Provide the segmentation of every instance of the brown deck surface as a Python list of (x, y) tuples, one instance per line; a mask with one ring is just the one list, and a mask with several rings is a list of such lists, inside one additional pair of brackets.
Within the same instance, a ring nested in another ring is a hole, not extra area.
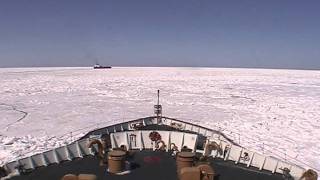
[[(132, 168), (131, 173), (124, 175), (115, 175), (109, 174), (106, 170), (106, 166), (99, 166), (99, 159), (94, 156), (88, 156), (84, 158), (57, 164), (51, 165), (50, 166), (37, 169), (28, 174), (23, 175), (11, 178), (11, 180), (60, 180), (62, 176), (69, 173), (76, 174), (86, 173), (89, 174), (95, 174), (98, 176), (98, 180), (139, 180), (143, 179), (162, 180), (177, 180), (175, 157), (171, 156), (171, 154), (167, 152), (141, 151), (136, 151), (129, 161)], [(211, 165), (216, 173), (215, 180), (278, 180), (283, 179), (281, 175), (263, 171), (258, 171), (257, 169), (249, 168), (239, 165), (235, 165), (234, 162), (228, 161), (224, 161), (221, 159), (210, 159), (209, 161)]]

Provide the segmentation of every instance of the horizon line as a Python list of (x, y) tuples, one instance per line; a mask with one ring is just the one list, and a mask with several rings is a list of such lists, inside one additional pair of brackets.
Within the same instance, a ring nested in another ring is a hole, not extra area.
[[(302, 71), (320, 71), (320, 69), (307, 69), (301, 68), (303, 69), (293, 68), (277, 68), (257, 67), (232, 67), (212, 66), (110, 66), (113, 68), (190, 68), (209, 69), (243, 69), (270, 70), (283, 70)], [(92, 68), (92, 66), (22, 66), (20, 67), (0, 67), (0, 69), (24, 69), (22, 68), (30, 69), (35, 68), (33, 69), (50, 68)]]

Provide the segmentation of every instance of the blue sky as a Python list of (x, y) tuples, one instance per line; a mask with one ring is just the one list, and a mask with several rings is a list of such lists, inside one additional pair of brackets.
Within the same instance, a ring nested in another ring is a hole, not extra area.
[(101, 64), (117, 66), (185, 66), (230, 67), (288, 68), (303, 69), (320, 69), (320, 0), (303, 1), (299, 0), (219, 0), (133, 0), (55, 0), (1, 0), (0, 5), (0, 67), (49, 66), (91, 66), (98, 60)]

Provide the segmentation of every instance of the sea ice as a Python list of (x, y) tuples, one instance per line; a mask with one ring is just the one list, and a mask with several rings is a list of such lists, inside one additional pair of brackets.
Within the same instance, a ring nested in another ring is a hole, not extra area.
[(192, 68), (116, 68), (104, 70), (94, 70), (90, 68), (19, 68), (15, 69), (0, 69), (0, 164), (22, 157), (27, 156), (69, 143), (91, 129), (137, 118), (152, 115), (153, 111), (153, 106), (156, 102), (156, 90), (161, 89), (161, 96), (160, 101), (163, 106), (163, 115), (178, 118), (222, 131), (245, 147), (267, 154), (280, 157), (291, 162), (293, 157), (300, 161), (293, 161), (305, 167), (311, 166), (320, 170), (320, 71), (253, 69)]

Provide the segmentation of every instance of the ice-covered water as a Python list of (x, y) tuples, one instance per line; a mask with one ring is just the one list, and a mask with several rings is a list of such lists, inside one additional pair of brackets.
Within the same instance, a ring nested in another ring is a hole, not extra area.
[(292, 157), (301, 160), (300, 164), (304, 166), (303, 162), (320, 170), (320, 71), (241, 69), (197, 68), (116, 68), (104, 70), (94, 70), (90, 68), (25, 68), (21, 69), (0, 69), (0, 164), (10, 161), (18, 157), (26, 156), (68, 143), (84, 132), (99, 126), (109, 125), (121, 121), (152, 115), (156, 97), (156, 90), (161, 89), (161, 100), (164, 110), (164, 115), (178, 118), (212, 128), (220, 129), (244, 146), (268, 154), (283, 154), (286, 159)]

